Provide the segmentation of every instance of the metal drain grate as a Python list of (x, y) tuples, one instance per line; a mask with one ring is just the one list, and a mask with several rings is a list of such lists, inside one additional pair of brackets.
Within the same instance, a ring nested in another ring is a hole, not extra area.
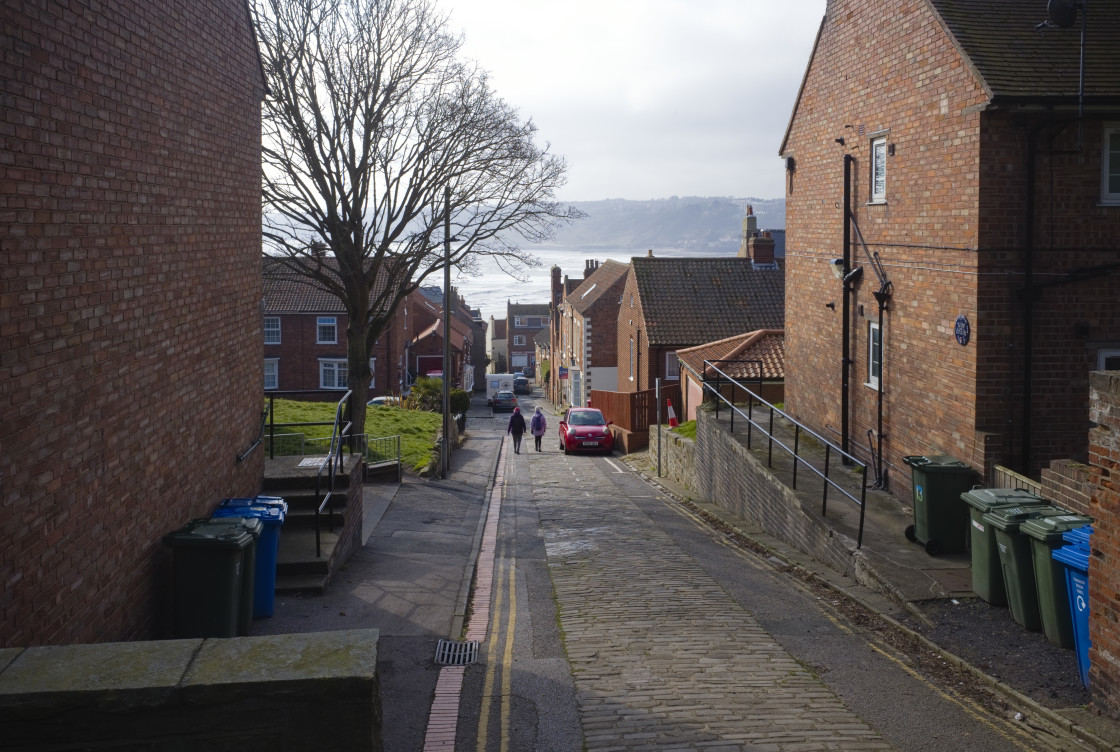
[(454, 641), (441, 639), (438, 643), (435, 660), (438, 665), (463, 666), (472, 664), (477, 660), (479, 641)]

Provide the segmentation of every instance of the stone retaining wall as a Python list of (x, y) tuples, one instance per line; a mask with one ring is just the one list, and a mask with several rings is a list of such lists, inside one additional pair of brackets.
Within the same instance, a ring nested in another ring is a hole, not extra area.
[(76, 645), (1, 649), (0, 659), (0, 749), (25, 751), (66, 749), (99, 750), (141, 749), (153, 752), (175, 752), (202, 749), (248, 752), (321, 752), (327, 750), (374, 752), (381, 749), (379, 689), (376, 668), (379, 631), (373, 629), (273, 636)]

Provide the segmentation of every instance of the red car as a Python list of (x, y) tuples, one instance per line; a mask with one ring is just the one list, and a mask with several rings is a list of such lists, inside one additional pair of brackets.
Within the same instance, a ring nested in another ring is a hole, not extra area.
[(614, 437), (609, 427), (612, 422), (606, 420), (600, 410), (592, 408), (574, 407), (569, 409), (559, 425), (560, 448), (565, 453), (576, 451), (602, 451), (606, 453), (613, 453)]

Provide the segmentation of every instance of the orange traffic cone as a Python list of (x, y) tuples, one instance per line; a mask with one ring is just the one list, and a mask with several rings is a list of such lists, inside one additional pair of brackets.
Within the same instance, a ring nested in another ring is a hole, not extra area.
[(672, 405), (671, 400), (667, 400), (668, 409), (669, 427), (676, 427), (679, 425), (674, 409)]

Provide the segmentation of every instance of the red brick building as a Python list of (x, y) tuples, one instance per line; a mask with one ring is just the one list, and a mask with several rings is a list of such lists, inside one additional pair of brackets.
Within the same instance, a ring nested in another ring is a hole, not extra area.
[(557, 380), (557, 402), (577, 406), (587, 404), (592, 387), (614, 391), (617, 383), (617, 324), (621, 297), (629, 267), (625, 264), (611, 260), (601, 262), (587, 260), (583, 277), (573, 289), (567, 290), (569, 280), (565, 279), (563, 299), (557, 309), (558, 327), (554, 366), (567, 368), (567, 378)]
[[(266, 390), (332, 390), (343, 392), (348, 388), (348, 376), (346, 332), (348, 317), (338, 297), (321, 289), (281, 263), (266, 257), (264, 261), (264, 377)], [(405, 296), (387, 328), (374, 344), (370, 354), (371, 381), (368, 395), (399, 394), (427, 372), (443, 370), (443, 337), (442, 294), (439, 288), (421, 288)], [(469, 365), (476, 329), (472, 317), (463, 300), (455, 295), (452, 323), (452, 384), (467, 389), (473, 387), (474, 369)]]
[(677, 350), (759, 329), (782, 329), (784, 321), (784, 273), (772, 257), (756, 260), (748, 258), (655, 258), (651, 251), (649, 256), (632, 258), (623, 289), (616, 327), (618, 360), (617, 392), (634, 392), (653, 389), (657, 378), (675, 383), (680, 378)]
[(247, 6), (242, 0), (95, 2), (7, 4), (0, 46), (0, 154), (0, 444), (0, 647), (133, 640), (162, 635), (169, 554), (160, 539), (192, 518), (207, 515), (222, 498), (258, 493), (264, 468), (260, 449), (242, 456), (259, 436), (261, 408), (261, 101), (265, 90)]
[(520, 304), (507, 301), (506, 334), (506, 344), (509, 372), (513, 373), (522, 371), (530, 378), (536, 377), (536, 351), (534, 339), (539, 332), (548, 328), (550, 319), (550, 308), (548, 304)]
[[(1089, 372), (1115, 363), (1120, 351), (1120, 283), (1115, 275), (1120, 244), (1120, 51), (1120, 5), (1094, 3), (1087, 41), (1083, 115), (1078, 111), (1079, 29), (1035, 28), (1046, 16), (1046, 4), (1006, 0), (964, 3), (946, 0), (830, 0), (780, 152), (787, 168), (787, 405), (806, 424), (842, 441), (846, 424), (853, 451), (863, 452), (868, 429), (876, 433), (894, 488), (909, 487), (904, 455), (947, 453), (985, 472), (998, 463), (1034, 476), (1054, 458), (1085, 458)], [(883, 431), (876, 425), (882, 399)]]

